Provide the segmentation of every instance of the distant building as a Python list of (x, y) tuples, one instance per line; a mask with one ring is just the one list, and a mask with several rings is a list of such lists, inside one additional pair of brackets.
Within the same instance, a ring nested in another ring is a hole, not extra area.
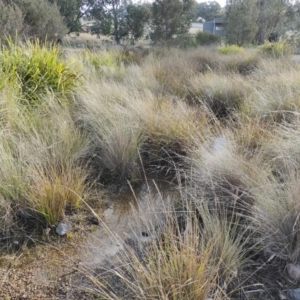
[(215, 18), (214, 20), (210, 21), (205, 21), (203, 24), (203, 31), (209, 32), (216, 35), (220, 36), (224, 36), (224, 19), (222, 18)]

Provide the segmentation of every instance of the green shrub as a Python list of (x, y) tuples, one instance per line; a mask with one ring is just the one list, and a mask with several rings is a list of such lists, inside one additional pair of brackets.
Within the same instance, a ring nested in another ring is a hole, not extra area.
[(88, 50), (79, 53), (79, 59), (82, 63), (82, 67), (86, 71), (84, 75), (86, 77), (90, 76), (92, 69), (101, 77), (111, 78), (116, 79), (122, 78), (125, 69), (124, 68), (123, 61), (126, 60), (124, 54), (120, 51), (114, 51), (104, 50), (99, 52), (95, 52)]
[(198, 45), (210, 45), (215, 44), (220, 42), (220, 37), (216, 35), (207, 32), (203, 32), (199, 31), (195, 36), (196, 42)]
[(44, 95), (49, 91), (61, 95), (67, 95), (78, 84), (79, 78), (78, 72), (72, 67), (70, 63), (67, 63), (60, 58), (59, 49), (54, 46), (43, 44), (43, 45), (37, 40), (33, 42), (28, 41), (24, 44), (15, 45), (11, 40), (8, 40), (8, 45), (2, 47), (0, 54), (0, 71), (11, 84), (17, 84), (21, 89), (24, 104), (29, 104), (34, 107), (39, 101), (40, 96)]
[(196, 41), (194, 36), (186, 34), (181, 34), (183, 35), (179, 35), (175, 38), (168, 41), (168, 46), (169, 46), (180, 48), (184, 48), (182, 49), (196, 47), (197, 45)]
[(120, 62), (121, 58), (121, 54), (117, 53), (118, 52), (109, 51), (93, 52), (88, 50), (81, 52), (81, 58), (82, 56), (83, 63), (87, 63), (95, 67), (97, 70), (102, 68), (103, 67), (109, 67), (113, 68), (117, 67)]
[(284, 42), (278, 42), (266, 43), (260, 46), (259, 49), (261, 52), (269, 56), (276, 57), (281, 57), (290, 55), (293, 51), (292, 46), (287, 44), (283, 41)]
[(244, 48), (236, 45), (223, 45), (225, 46), (221, 46), (217, 48), (217, 50), (219, 53), (226, 54), (235, 54), (240, 53), (244, 51)]

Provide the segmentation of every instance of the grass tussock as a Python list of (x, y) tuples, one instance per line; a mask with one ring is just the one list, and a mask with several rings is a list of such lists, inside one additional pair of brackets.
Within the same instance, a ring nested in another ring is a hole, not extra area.
[[(154, 237), (138, 247), (140, 252), (125, 246), (117, 267), (108, 271), (122, 283), (120, 289), (138, 299), (229, 299), (235, 292), (252, 283), (257, 273), (255, 268), (243, 263), (248, 260), (257, 260), (253, 265), (262, 269), (274, 264), (269, 258), (273, 256), (280, 259), (279, 271), (283, 274), (286, 263), (299, 263), (298, 249), (300, 144), (299, 133), (299, 66), (283, 55), (263, 56), (259, 50), (246, 49), (234, 51), (225, 47), (223, 52), (211, 46), (186, 50), (167, 48), (149, 49), (148, 54), (123, 51), (65, 51), (65, 58), (57, 48), (30, 42), (20, 45), (10, 44), (0, 52), (0, 225), (0, 242), (14, 235), (16, 229), (28, 222), (28, 212), (36, 227), (55, 226), (62, 220), (68, 220), (69, 215), (80, 209), (82, 200), (87, 202), (91, 191), (97, 193), (104, 188), (115, 187), (117, 191), (129, 182), (138, 184), (154, 170), (161, 176), (172, 175), (182, 200), (170, 198), (171, 204), (162, 212), (156, 212), (160, 223), (146, 223)], [(118, 292), (114, 292), (109, 281), (98, 281), (92, 278), (98, 287), (96, 292), (107, 299), (122, 299)], [(240, 276), (244, 278), (246, 268), (248, 278), (238, 284)], [(269, 293), (265, 292), (260, 298), (268, 299)], [(160, 205), (168, 202), (161, 196)], [(266, 287), (270, 281), (262, 279)], [(82, 76), (79, 84), (79, 68)]]
[(217, 118), (223, 118), (232, 115), (235, 111), (239, 111), (242, 107), (248, 93), (250, 89), (247, 82), (239, 75), (233, 75), (229, 77), (225, 75), (220, 75), (212, 73), (202, 75), (194, 76), (191, 80), (189, 86), (190, 94), (188, 98), (192, 102), (198, 102), (208, 107), (210, 111), (214, 113)]
[(298, 262), (300, 257), (299, 246), (299, 179), (297, 174), (291, 173), (286, 184), (283, 185), (275, 182), (271, 182), (259, 193), (257, 204), (255, 211), (255, 218), (254, 222), (258, 229), (262, 238), (262, 243), (264, 250), (269, 256), (273, 255), (287, 262), (296, 263)]
[[(18, 45), (9, 40), (7, 46), (2, 46), (0, 53), (1, 72), (8, 81), (18, 86), (21, 92), (23, 104), (28, 104), (31, 106), (35, 106), (40, 98), (40, 96), (50, 91), (61, 96), (69, 94), (75, 88), (79, 81), (79, 71), (74, 64), (64, 61), (61, 57), (59, 49), (57, 47), (45, 44), (41, 45), (38, 40), (34, 42), (27, 41), (26, 44), (20, 44)], [(5, 82), (0, 82), (0, 87), (4, 85)]]
[[(175, 213), (171, 207), (163, 212), (165, 222), (158, 231), (156, 227), (157, 237), (144, 245), (131, 241), (130, 246), (126, 247), (126, 251), (119, 254), (114, 261), (122, 264), (115, 263), (119, 268), (111, 267), (105, 273), (118, 279), (121, 285), (125, 287), (131, 297), (135, 299), (205, 299), (209, 298), (218, 299), (226, 299), (226, 294), (232, 290), (240, 267), (245, 263), (245, 252), (243, 248), (248, 240), (242, 231), (237, 234), (237, 227), (218, 217), (215, 213), (210, 211), (206, 205), (202, 204), (197, 207), (201, 220), (195, 219), (193, 211), (183, 211), (186, 217), (184, 225), (179, 223)], [(118, 292), (110, 290), (110, 282), (100, 276), (98, 280), (93, 278), (100, 292), (100, 297), (105, 295), (110, 299), (118, 299)], [(148, 228), (155, 229), (151, 226), (158, 226), (148, 222)]]
[[(204, 224), (205, 231), (200, 233), (200, 228), (196, 225), (192, 225), (183, 236), (177, 237), (172, 234), (171, 227), (167, 228), (165, 233), (160, 236), (157, 243), (151, 245), (149, 251), (148, 259), (146, 266), (140, 265), (137, 273), (138, 283), (143, 290), (147, 292), (151, 299), (173, 298), (186, 299), (206, 299), (210, 296), (218, 297), (217, 295), (222, 293), (222, 289), (232, 281), (237, 274), (237, 269), (242, 260), (241, 249), (238, 241), (231, 240), (229, 227), (218, 222), (206, 212), (206, 218)], [(159, 270), (159, 276), (157, 276), (157, 270)]]
[(65, 221), (65, 212), (73, 209), (78, 208), (82, 199), (87, 191), (87, 187), (85, 183), (86, 173), (79, 169), (62, 170), (62, 173), (57, 173), (57, 170), (53, 169), (47, 169), (47, 173), (43, 170), (36, 169), (31, 171), (30, 174), (31, 178), (30, 187), (28, 191), (26, 206), (34, 210), (37, 214), (37, 218), (42, 216), (43, 221), (52, 226), (57, 224), (58, 221)]
[(256, 90), (253, 92), (251, 101), (247, 104), (252, 106), (249, 111), (251, 114), (258, 115), (264, 114), (265, 118), (273, 119), (275, 121), (290, 121), (296, 118), (299, 110), (299, 93), (298, 88), (299, 76), (297, 70), (289, 70), (289, 71), (276, 74), (270, 75), (261, 82), (256, 82)]
[(203, 46), (214, 45), (220, 43), (220, 37), (216, 35), (204, 31), (200, 31), (196, 33), (195, 37), (197, 44)]

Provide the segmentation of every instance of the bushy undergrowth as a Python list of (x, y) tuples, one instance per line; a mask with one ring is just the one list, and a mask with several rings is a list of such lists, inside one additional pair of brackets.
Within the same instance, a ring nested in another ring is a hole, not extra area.
[[(56, 48), (27, 43), (21, 46), (11, 45), (0, 52), (1, 67), (0, 111), (0, 237), (10, 236), (19, 224), (25, 224), (31, 217), (37, 225), (53, 227), (80, 206), (83, 199), (85, 204), (92, 189), (113, 188), (118, 190), (128, 182), (139, 183), (149, 172), (167, 176), (177, 183), (182, 202), (171, 203), (163, 213), (164, 225), (151, 224), (155, 237), (144, 249), (142, 260), (134, 251), (124, 252), (127, 260), (122, 266), (123, 273), (114, 273), (138, 299), (229, 299), (231, 295), (246, 286), (252, 275), (245, 273), (245, 260), (258, 258), (259, 264), (268, 265), (273, 255), (280, 258), (282, 271), (287, 262), (298, 263), (300, 259), (298, 240), (299, 198), (299, 102), (299, 67), (288, 58), (261, 56), (260, 52), (246, 49), (233, 53), (232, 49), (221, 51), (211, 47), (184, 50), (168, 48), (149, 50), (149, 56), (141, 56), (138, 64), (123, 60), (122, 53), (73, 51), (63, 61)], [(109, 291), (109, 282), (99, 283), (97, 292), (109, 299), (119, 299)], [(67, 63), (71, 57), (81, 62), (82, 80), (78, 86), (78, 73)], [(246, 280), (238, 285), (240, 274)], [(35, 108), (27, 110), (27, 104)]]
[(220, 52), (222, 54), (235, 54), (240, 53), (244, 51), (244, 48), (236, 45), (223, 45), (225, 46), (220, 46), (217, 48), (218, 52)]
[(194, 36), (195, 35), (183, 34), (181, 35), (179, 35), (175, 38), (168, 41), (167, 46), (172, 47), (182, 48), (183, 49), (196, 47), (197, 46), (197, 42)]
[(293, 47), (290, 45), (286, 44), (285, 40), (281, 42), (278, 42), (266, 43), (260, 46), (259, 49), (261, 52), (269, 56), (273, 57), (277, 57), (279, 58), (287, 56), (293, 53)]
[(220, 43), (220, 39), (221, 40), (219, 36), (214, 34), (209, 33), (204, 31), (203, 32), (199, 31), (200, 32), (197, 32), (196, 36), (195, 36), (197, 44), (202, 46), (206, 46)]
[(42, 45), (38, 40), (34, 42), (27, 41), (26, 44), (15, 44), (10, 40), (8, 40), (7, 46), (2, 46), (0, 53), (0, 72), (2, 80), (0, 83), (0, 89), (7, 81), (11, 84), (13, 84), (20, 89), (21, 97), (20, 101), (25, 105), (36, 106), (40, 96), (44, 94), (48, 91), (62, 96), (67, 95), (73, 90), (78, 83), (79, 75), (75, 66), (65, 61), (60, 58), (60, 52), (58, 48), (49, 44)]

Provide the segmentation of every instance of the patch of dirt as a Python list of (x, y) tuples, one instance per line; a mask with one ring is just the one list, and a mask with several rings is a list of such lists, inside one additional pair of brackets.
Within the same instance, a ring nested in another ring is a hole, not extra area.
[[(54, 228), (48, 242), (41, 242), (41, 236), (34, 246), (28, 247), (24, 244), (13, 254), (0, 254), (0, 299), (9, 300), (38, 300), (42, 299), (55, 300), (63, 299), (76, 300), (80, 299), (84, 300), (95, 299), (99, 286), (93, 281), (106, 275), (99, 271), (109, 267), (107, 262), (112, 260), (115, 254), (124, 248), (124, 239), (137, 238), (142, 241), (149, 239), (147, 229), (140, 227), (139, 218), (152, 219), (153, 215), (151, 209), (155, 208), (162, 204), (161, 198), (164, 191), (170, 195), (170, 184), (162, 182), (153, 184), (153, 193), (149, 193), (147, 184), (135, 190), (135, 196), (130, 190), (106, 201), (104, 206), (99, 209), (102, 221), (97, 226), (90, 211), (78, 212), (78, 215), (66, 216), (73, 227), (71, 233), (66, 236), (60, 237), (54, 234)], [(117, 278), (111, 277), (110, 281), (112, 288), (118, 295), (122, 295), (120, 299), (134, 299), (127, 291), (122, 289)]]

